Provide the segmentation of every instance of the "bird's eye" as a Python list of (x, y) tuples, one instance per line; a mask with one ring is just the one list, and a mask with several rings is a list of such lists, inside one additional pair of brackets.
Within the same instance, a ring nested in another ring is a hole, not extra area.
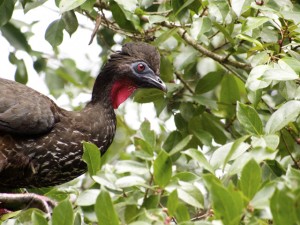
[(145, 69), (145, 65), (141, 63), (139, 63), (136, 68), (137, 68), (138, 73), (139, 72), (143, 72)]

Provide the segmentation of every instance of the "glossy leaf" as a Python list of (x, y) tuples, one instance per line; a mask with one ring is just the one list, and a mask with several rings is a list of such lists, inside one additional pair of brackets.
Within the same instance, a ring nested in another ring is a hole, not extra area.
[(289, 195), (288, 190), (279, 190), (277, 189), (274, 193), (270, 201), (271, 201), (271, 210), (275, 224), (283, 224), (290, 225), (295, 224), (296, 220), (297, 221), (296, 217), (295, 206), (292, 196)]
[(51, 47), (55, 47), (61, 44), (63, 40), (63, 30), (65, 27), (63, 20), (59, 19), (52, 22), (48, 27), (45, 34), (45, 39), (53, 46)]
[(171, 156), (181, 151), (188, 145), (192, 138), (192, 136), (190, 135), (186, 137), (179, 142), (169, 153), (170, 157)]
[(243, 200), (241, 194), (237, 191), (233, 189), (227, 189), (223, 186), (220, 183), (213, 175), (205, 175), (203, 176), (205, 183), (206, 187), (208, 188), (211, 194), (211, 198), (213, 203), (213, 207), (216, 218), (222, 220), (223, 224), (233, 225), (237, 225), (241, 222), (240, 221), (243, 211)]
[(94, 175), (100, 170), (101, 166), (101, 156), (99, 148), (95, 145), (91, 143), (85, 142), (83, 144), (83, 148), (84, 152), (82, 158), (87, 165), (90, 176), (92, 176)]
[(47, 0), (41, 0), (37, 1), (32, 1), (34, 2), (28, 1), (23, 1), (23, 5), (22, 3), (24, 9), (24, 13), (26, 13), (33, 9), (34, 9), (44, 4)]
[(278, 131), (287, 125), (288, 125), (288, 123), (292, 122), (299, 116), (300, 112), (300, 101), (294, 100), (287, 102), (283, 105), (275, 112), (272, 114), (267, 123), (265, 129), (266, 132), (270, 134), (274, 133)]
[(154, 132), (155, 131), (151, 130), (151, 125), (149, 121), (147, 120), (145, 120), (141, 125), (140, 129), (142, 134), (144, 138), (151, 146), (155, 146), (156, 141), (156, 137)]
[(187, 207), (183, 204), (179, 204), (177, 207), (175, 216), (178, 221), (179, 222), (190, 221), (190, 217)]
[(23, 50), (27, 52), (31, 52), (31, 48), (27, 41), (26, 37), (22, 31), (21, 33), (21, 30), (11, 23), (7, 23), (7, 24), (0, 28), (1, 33), (14, 48), (18, 50)]
[(53, 210), (52, 221), (52, 225), (73, 225), (74, 218), (74, 214), (72, 206), (69, 200), (67, 199), (65, 199), (56, 206)]
[(7, 23), (11, 18), (13, 13), (14, 7), (16, 1), (14, 0), (1, 0), (0, 3), (0, 27)]
[(249, 161), (244, 167), (241, 174), (241, 178), (239, 183), (241, 190), (248, 198), (248, 199), (252, 199), (259, 189), (262, 183), (262, 174), (260, 166), (256, 163), (256, 161), (252, 159), (252, 160)]
[(232, 3), (231, 1), (232, 8), (235, 13), (238, 17), (245, 11), (246, 11), (247, 8), (250, 8), (251, 0), (232, 0)]
[(109, 194), (105, 189), (102, 189), (100, 193), (97, 198), (95, 206), (95, 211), (97, 216), (98, 222), (99, 225), (119, 225), (119, 220), (115, 210), (114, 207), (113, 203)]
[(238, 103), (237, 106), (237, 117), (242, 126), (244, 126), (248, 132), (254, 134), (259, 135), (263, 134), (263, 125), (261, 120), (258, 114), (255, 109), (250, 106), (240, 103)]
[(48, 225), (48, 223), (45, 217), (38, 212), (33, 211), (31, 217), (33, 224), (34, 225)]
[(96, 201), (96, 199), (100, 192), (100, 190), (96, 189), (89, 189), (80, 193), (80, 194), (77, 199), (76, 204), (80, 206), (85, 206), (94, 205)]
[(176, 189), (170, 193), (168, 197), (167, 207), (168, 209), (168, 213), (171, 215), (169, 216), (174, 216), (176, 212), (177, 207), (179, 202), (178, 201), (178, 193)]
[(123, 7), (116, 2), (117, 1), (112, 0), (110, 3), (110, 8), (115, 20), (116, 20), (117, 24), (122, 28), (131, 31), (135, 31), (135, 28), (132, 21), (127, 18), (126, 11)]
[(248, 17), (245, 24), (244, 24), (243, 28), (243, 32), (248, 32), (246, 31), (252, 30), (256, 28), (257, 28), (270, 20), (270, 18), (261, 16), (259, 17)]
[(207, 92), (212, 90), (213, 89), (221, 82), (223, 74), (223, 71), (215, 71), (217, 72), (213, 72), (209, 73), (199, 80), (197, 84), (195, 92), (198, 94), (206, 93)]
[(212, 167), (209, 163), (207, 159), (205, 157), (202, 152), (196, 149), (189, 149), (183, 152), (183, 154), (185, 154), (189, 156), (198, 162), (200, 166), (212, 173), (214, 173), (214, 171)]
[(224, 110), (224, 113), (226, 117), (232, 117), (235, 112), (235, 107), (233, 107), (240, 98), (240, 95), (238, 86), (233, 76), (229, 75), (225, 76), (224, 76), (221, 83), (220, 102), (221, 103), (219, 107), (222, 110)]
[(70, 36), (77, 30), (78, 26), (78, 21), (74, 11), (68, 11), (64, 13), (63, 12), (62, 19), (63, 21), (65, 26), (65, 30), (69, 33)]
[(161, 91), (156, 89), (140, 89), (139, 91), (138, 89), (134, 95), (134, 101), (140, 103), (147, 103), (162, 99), (163, 99), (164, 95), (165, 94)]
[(69, 11), (76, 8), (77, 7), (83, 4), (86, 0), (60, 0), (59, 5), (60, 12), (63, 13), (67, 11)]
[(159, 154), (155, 160), (153, 166), (154, 172), (153, 174), (155, 183), (162, 187), (166, 186), (169, 182), (170, 179), (172, 175), (172, 164), (171, 160), (169, 156), (165, 151), (161, 150)]
[(28, 75), (26, 66), (24, 60), (18, 60), (16, 64), (17, 68), (15, 74), (15, 80), (21, 83), (26, 84), (28, 80)]

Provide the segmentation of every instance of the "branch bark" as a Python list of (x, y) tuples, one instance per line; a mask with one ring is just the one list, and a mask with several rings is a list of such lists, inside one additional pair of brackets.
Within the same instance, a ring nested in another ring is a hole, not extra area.
[(248, 71), (252, 69), (251, 65), (249, 64), (240, 62), (230, 59), (226, 56), (222, 56), (215, 53), (209, 50), (201, 45), (188, 34), (186, 30), (180, 27), (174, 25), (168, 22), (165, 21), (160, 24), (165, 27), (172, 28), (177, 27), (177, 32), (186, 42), (204, 55), (211, 58), (216, 61), (223, 65), (226, 64), (237, 68), (244, 69)]

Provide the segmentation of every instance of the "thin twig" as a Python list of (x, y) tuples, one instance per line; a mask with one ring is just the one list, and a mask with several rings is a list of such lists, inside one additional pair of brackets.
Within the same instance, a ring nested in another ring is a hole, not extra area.
[(288, 144), (287, 144), (282, 132), (281, 130), (280, 133), (282, 137), (282, 139), (286, 148), (287, 151), (291, 158), (294, 163), (295, 166), (299, 169), (300, 168), (297, 161), (293, 156), (290, 150), (289, 149)]
[(251, 70), (252, 68), (250, 64), (240, 62), (230, 59), (226, 58), (226, 55), (225, 57), (217, 54), (209, 50), (203, 46), (201, 45), (189, 35), (185, 29), (181, 28), (170, 23), (166, 21), (163, 22), (159, 24), (166, 27), (171, 28), (177, 27), (177, 33), (189, 44), (204, 55), (211, 58), (216, 61), (223, 65), (226, 64), (239, 68), (247, 70)]
[(175, 74), (176, 76), (182, 83), (193, 96), (195, 93), (191, 87), (189, 85), (182, 77), (182, 75), (178, 72), (176, 70)]

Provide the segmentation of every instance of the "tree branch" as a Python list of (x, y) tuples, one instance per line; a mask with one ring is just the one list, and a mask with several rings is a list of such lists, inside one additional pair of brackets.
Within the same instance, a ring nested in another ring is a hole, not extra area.
[(204, 55), (211, 58), (216, 61), (223, 65), (226, 64), (239, 68), (247, 70), (251, 70), (252, 68), (250, 64), (240, 62), (230, 59), (225, 56), (221, 56), (209, 50), (201, 45), (188, 34), (186, 30), (177, 26), (175, 26), (172, 24), (168, 22), (165, 21), (160, 24), (165, 27), (172, 28), (177, 27), (177, 32), (186, 42)]

